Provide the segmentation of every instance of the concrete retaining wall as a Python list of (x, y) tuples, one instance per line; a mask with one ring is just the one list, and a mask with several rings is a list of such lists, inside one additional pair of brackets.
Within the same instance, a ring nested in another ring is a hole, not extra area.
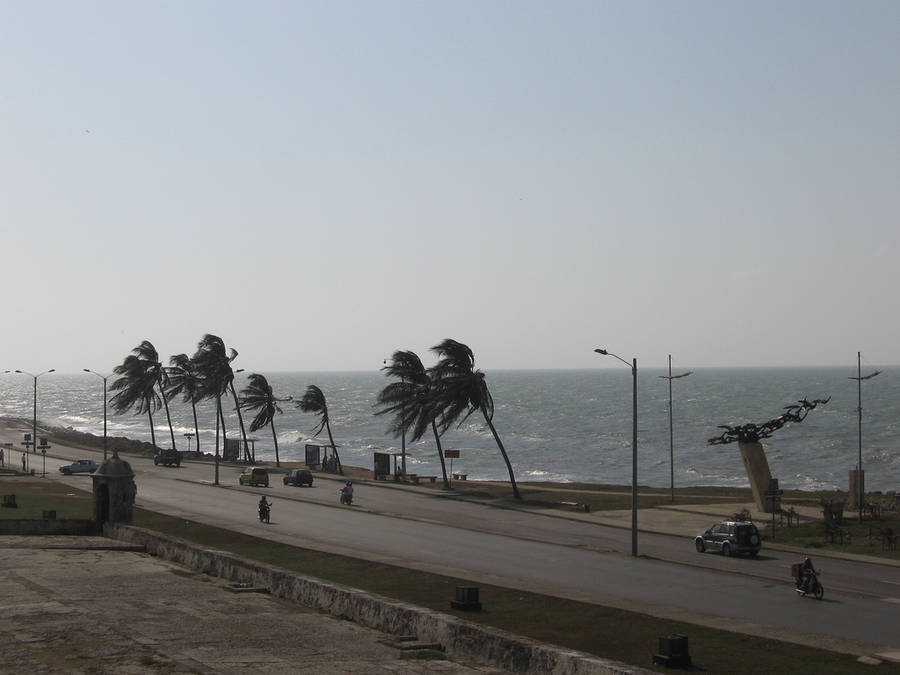
[(0, 535), (46, 536), (53, 535), (87, 536), (100, 534), (96, 525), (92, 520), (62, 519), (0, 519)]
[(464, 621), (456, 617), (345, 586), (331, 583), (213, 549), (205, 549), (186, 541), (129, 525), (114, 524), (103, 526), (106, 536), (143, 545), (149, 553), (233, 582), (267, 588), (272, 594), (393, 635), (415, 635), (419, 641), (440, 643), (448, 655), (519, 673), (580, 675), (638, 673), (647, 673), (651, 671), (542, 643), (499, 630)]

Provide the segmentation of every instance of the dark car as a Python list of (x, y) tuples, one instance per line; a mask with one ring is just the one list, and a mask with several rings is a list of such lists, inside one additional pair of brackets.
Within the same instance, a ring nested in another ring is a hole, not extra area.
[(312, 486), (313, 482), (313, 476), (309, 470), (301, 469), (292, 469), (284, 476), (283, 481), (284, 485), (304, 486), (302, 485)]
[(756, 557), (761, 547), (761, 539), (757, 527), (751, 522), (724, 521), (715, 525), (696, 537), (695, 542), (696, 550), (701, 553), (707, 550), (721, 551), (723, 555), (729, 556), (735, 554), (745, 553)]
[(180, 468), (181, 460), (181, 453), (174, 449), (166, 448), (164, 449), (159, 449), (154, 456), (154, 465), (175, 466)]

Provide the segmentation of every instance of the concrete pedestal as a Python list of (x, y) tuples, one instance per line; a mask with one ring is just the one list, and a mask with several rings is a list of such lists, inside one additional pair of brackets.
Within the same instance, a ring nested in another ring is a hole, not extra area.
[(847, 508), (851, 510), (858, 511), (860, 502), (859, 501), (859, 485), (860, 472), (862, 475), (862, 489), (863, 501), (865, 496), (865, 470), (852, 469), (849, 473), (849, 484)]
[(765, 493), (769, 486), (771, 475), (766, 456), (762, 445), (758, 442), (738, 443), (750, 484), (756, 508), (767, 513), (771, 513), (773, 509), (773, 503), (766, 499)]

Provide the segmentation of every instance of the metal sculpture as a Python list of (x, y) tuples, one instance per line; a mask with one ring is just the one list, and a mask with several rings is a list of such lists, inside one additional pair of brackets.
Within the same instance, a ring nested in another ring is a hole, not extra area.
[(770, 437), (774, 432), (788, 423), (799, 423), (803, 421), (810, 411), (814, 409), (820, 404), (824, 405), (830, 401), (830, 397), (826, 399), (815, 399), (811, 401), (804, 398), (797, 403), (783, 408), (786, 412), (776, 418), (760, 424), (749, 423), (737, 426), (719, 425), (718, 428), (727, 430), (719, 436), (708, 440), (708, 444), (713, 445), (732, 443), (736, 441), (740, 443), (756, 443), (762, 439)]

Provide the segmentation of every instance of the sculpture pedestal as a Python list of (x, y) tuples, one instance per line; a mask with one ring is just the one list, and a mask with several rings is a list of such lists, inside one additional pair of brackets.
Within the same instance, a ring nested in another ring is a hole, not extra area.
[(769, 486), (771, 475), (766, 456), (762, 444), (758, 442), (738, 443), (750, 484), (755, 504), (757, 509), (766, 513), (772, 513), (774, 503), (766, 499), (765, 493)]

